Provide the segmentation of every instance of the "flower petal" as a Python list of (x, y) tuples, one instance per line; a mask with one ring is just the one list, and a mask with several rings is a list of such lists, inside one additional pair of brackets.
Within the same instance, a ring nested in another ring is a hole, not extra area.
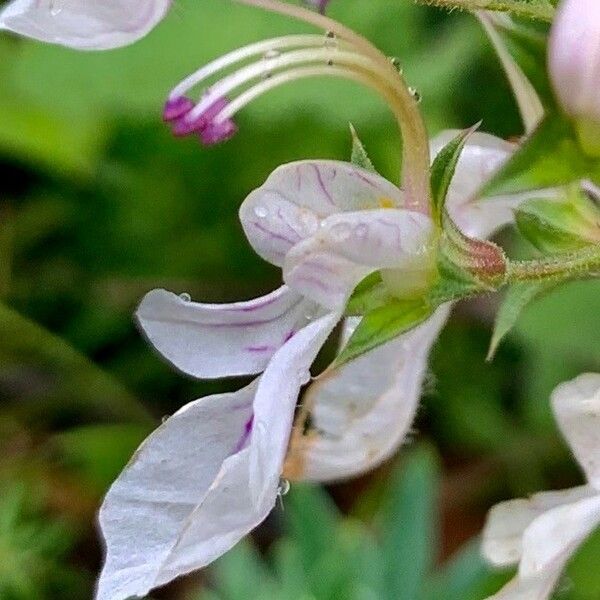
[(392, 209), (377, 209), (336, 214), (323, 220), (319, 229), (314, 235), (295, 246), (287, 255), (284, 266), (284, 280), (294, 290), (328, 308), (335, 309), (344, 305), (355, 286), (367, 275), (374, 270), (385, 268), (413, 271), (427, 271), (430, 266), (430, 243), (433, 232), (433, 223), (429, 217), (415, 211)]
[(290, 163), (277, 168), (268, 178), (262, 186), (252, 192), (240, 207), (240, 219), (247, 237), (255, 251), (266, 260), (282, 267), (286, 253), (296, 244), (316, 232), (322, 219), (338, 212), (378, 208), (382, 206), (396, 207), (402, 205), (403, 195), (399, 189), (380, 176), (345, 162), (320, 160), (310, 160)]
[[(107, 493), (100, 512), (100, 524), (107, 546), (106, 562), (99, 581), (97, 600), (119, 600), (134, 596), (144, 596), (149, 590), (171, 578), (172, 566), (185, 558), (175, 550), (178, 540), (189, 525), (195, 510), (200, 506), (217, 479), (224, 463), (243, 443), (248, 423), (252, 416), (252, 401), (257, 387), (255, 382), (235, 393), (210, 396), (188, 404), (162, 424), (142, 445)], [(207, 553), (205, 563), (226, 550), (227, 543), (217, 538), (212, 539), (208, 530), (205, 536)], [(231, 496), (239, 492), (238, 487), (232, 487)], [(179, 573), (184, 573), (187, 567), (181, 567)], [(254, 520), (260, 522), (259, 514)]]
[[(311, 408), (311, 425), (313, 429), (307, 435), (303, 435), (303, 423), (299, 424), (293, 437), (284, 473), (291, 478), (318, 481), (338, 480), (358, 475), (373, 468), (393, 454), (406, 436), (416, 413), (429, 351), (447, 317), (450, 305), (438, 309), (428, 321), (410, 332), (369, 352), (340, 368), (327, 371), (310, 386), (302, 404)], [(355, 327), (359, 319), (351, 319)]]
[(288, 446), (295, 408), (301, 387), (310, 380), (310, 367), (322, 346), (339, 320), (340, 313), (329, 313), (303, 328), (284, 346), (278, 351), (261, 377), (254, 404), (254, 422), (250, 447), (250, 484), (252, 496), (256, 505), (261, 505), (278, 484)]
[(556, 507), (573, 503), (595, 495), (594, 489), (589, 486), (581, 486), (567, 490), (537, 493), (527, 499), (519, 499), (503, 502), (493, 507), (488, 514), (483, 533), (482, 551), (486, 559), (492, 564), (499, 567), (512, 565), (518, 563), (522, 556), (524, 532), (533, 521), (547, 511)]
[(535, 519), (525, 530), (522, 545), (522, 556), (517, 576), (498, 593), (487, 600), (546, 600), (550, 595), (571, 555), (592, 531), (600, 525), (600, 493), (568, 504), (560, 505), (545, 512)]
[(200, 378), (213, 378), (257, 373), (263, 371), (273, 354), (300, 328), (306, 324), (316, 310), (315, 305), (284, 286), (270, 294), (250, 301), (228, 304), (203, 304), (192, 302), (165, 290), (153, 290), (144, 297), (136, 313), (139, 324), (153, 346), (177, 368), (187, 374)]
[(579, 376), (573, 380), (560, 385), (554, 390), (551, 400), (556, 418), (563, 434), (569, 443), (574, 454), (584, 471), (590, 484), (600, 491), (600, 374), (592, 373), (587, 373)]
[(6, 29), (38, 40), (86, 50), (94, 50), (107, 49), (127, 45), (146, 35), (164, 16), (171, 4), (171, 0), (13, 0), (0, 11), (0, 29)]

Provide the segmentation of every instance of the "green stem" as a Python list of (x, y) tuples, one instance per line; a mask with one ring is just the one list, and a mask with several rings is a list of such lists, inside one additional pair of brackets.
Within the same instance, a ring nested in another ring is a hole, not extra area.
[(472, 11), (485, 10), (508, 12), (515, 16), (552, 22), (555, 9), (548, 0), (530, 0), (529, 2), (522, 0), (416, 0), (421, 3), (449, 9), (451, 10), (456, 9)]
[(576, 252), (534, 260), (524, 261), (512, 261), (508, 264), (506, 278), (504, 283), (513, 283), (523, 281), (559, 281), (589, 277), (600, 277), (600, 246), (594, 246)]

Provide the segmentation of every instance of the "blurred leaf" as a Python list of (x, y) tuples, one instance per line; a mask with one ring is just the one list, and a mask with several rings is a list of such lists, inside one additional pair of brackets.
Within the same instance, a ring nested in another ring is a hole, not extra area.
[(552, 285), (547, 283), (539, 282), (520, 282), (509, 287), (498, 310), (495, 321), (493, 334), (491, 340), (486, 360), (491, 361), (499, 345), (503, 339), (515, 325), (523, 309), (540, 294), (549, 289)]
[(311, 485), (294, 484), (288, 496), (284, 497), (285, 516), (292, 536), (298, 545), (305, 568), (308, 572), (317, 560), (325, 553), (332, 548), (332, 541), (336, 536), (339, 514), (331, 499), (319, 486)]
[[(4, 374), (0, 370), (0, 380), (10, 368), (22, 369), (26, 366), (32, 369), (42, 371), (55, 380), (49, 387), (48, 396), (43, 402), (59, 403), (63, 406), (90, 410), (99, 415), (151, 424), (154, 420), (140, 403), (108, 375), (64, 341), (38, 325), (5, 306), (0, 305), (0, 338), (3, 342), (0, 352)], [(44, 406), (22, 406), (21, 410), (35, 412), (44, 411)], [(36, 389), (36, 403), (44, 396)]]
[(476, 539), (468, 543), (445, 564), (442, 570), (430, 578), (425, 587), (424, 599), (429, 600), (479, 600), (493, 594), (500, 589), (511, 575), (499, 572), (486, 564), (481, 554), (480, 540)]
[(58, 451), (66, 466), (74, 470), (87, 488), (91, 487), (98, 496), (104, 493), (131, 457), (138, 446), (151, 431), (151, 427), (135, 424), (119, 424), (115, 425), (96, 425), (81, 427), (56, 434), (52, 438), (52, 443)]
[(556, 600), (595, 600), (600, 598), (600, 573), (597, 567), (600, 554), (600, 527), (580, 547), (569, 562), (564, 574), (562, 584), (558, 586), (559, 591), (556, 595)]
[(393, 474), (389, 494), (378, 518), (378, 522), (381, 529), (382, 551), (385, 561), (386, 592), (389, 599), (418, 600), (426, 576), (432, 566), (437, 553), (437, 489), (439, 477), (439, 467), (435, 455), (429, 448), (421, 447), (408, 454), (402, 467)]
[(558, 113), (550, 113), (510, 159), (483, 188), (482, 195), (492, 196), (569, 184), (594, 172), (600, 172), (599, 162), (584, 156), (580, 147), (572, 124)]

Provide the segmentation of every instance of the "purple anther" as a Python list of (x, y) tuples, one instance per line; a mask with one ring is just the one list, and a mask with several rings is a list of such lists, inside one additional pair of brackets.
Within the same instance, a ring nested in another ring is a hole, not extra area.
[(175, 121), (180, 119), (195, 107), (195, 103), (190, 99), (184, 96), (181, 96), (173, 98), (169, 98), (165, 104), (163, 112), (163, 120), (166, 122)]
[(213, 119), (230, 103), (226, 97), (219, 97), (212, 103), (200, 114), (190, 119), (190, 113), (186, 113), (181, 118), (174, 120), (172, 132), (176, 136), (185, 136), (196, 132), (200, 133), (211, 126)]
[(210, 123), (205, 127), (199, 131), (199, 137), (203, 145), (208, 146), (229, 140), (237, 133), (238, 128), (234, 121), (228, 119), (220, 123)]

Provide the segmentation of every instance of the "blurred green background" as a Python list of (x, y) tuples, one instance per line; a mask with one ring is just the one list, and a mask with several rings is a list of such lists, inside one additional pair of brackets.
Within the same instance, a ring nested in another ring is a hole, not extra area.
[[(400, 141), (385, 106), (368, 91), (340, 81), (302, 81), (261, 99), (239, 116), (240, 134), (229, 143), (205, 150), (194, 139), (174, 140), (159, 118), (168, 90), (185, 75), (218, 54), (264, 37), (309, 30), (301, 24), (222, 0), (176, 0), (168, 19), (136, 46), (106, 53), (85, 54), (2, 36), (0, 46), (0, 600), (90, 599), (102, 556), (94, 518), (103, 494), (139, 442), (166, 415), (197, 396), (239, 387), (241, 381), (199, 382), (187, 380), (159, 361), (137, 332), (131, 315), (144, 292), (159, 286), (206, 301), (228, 301), (254, 297), (278, 285), (280, 274), (252, 253), (237, 220), (237, 208), (244, 197), (280, 163), (307, 157), (349, 158), (348, 122), (352, 120), (380, 172), (397, 181)], [(566, 285), (530, 306), (491, 365), (484, 361), (498, 297), (460, 304), (436, 346), (415, 434), (397, 458), (364, 478), (322, 490), (296, 484), (251, 541), (244, 542), (210, 568), (157, 591), (153, 597), (171, 600), (438, 600), (482, 600), (512, 574), (491, 572), (479, 557), (477, 536), (488, 508), (503, 498), (578, 484), (582, 477), (555, 428), (547, 402), (554, 385), (583, 371), (600, 369), (600, 286), (597, 281)], [(518, 115), (494, 54), (473, 18), (414, 5), (412, 0), (331, 0), (331, 15), (369, 36), (387, 53), (399, 57), (408, 81), (419, 90), (430, 133), (449, 127), (466, 127), (483, 118), (482, 129), (508, 138), (521, 132)], [(594, 536), (575, 558), (556, 597), (571, 600), (600, 599), (599, 536)], [(515, 252), (528, 252), (509, 231), (500, 239)]]

